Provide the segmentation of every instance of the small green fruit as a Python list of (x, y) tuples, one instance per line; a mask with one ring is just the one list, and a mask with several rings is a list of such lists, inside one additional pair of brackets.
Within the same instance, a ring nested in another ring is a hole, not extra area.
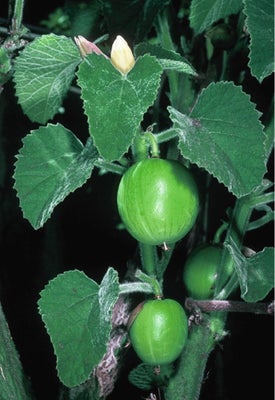
[(123, 176), (120, 182), (117, 195), (117, 200), (118, 210), (123, 223), (132, 236), (144, 244), (157, 245), (165, 243), (174, 243), (186, 235), (192, 227), (196, 219), (199, 208), (199, 198), (197, 186), (189, 170), (176, 161), (153, 158), (138, 162), (129, 168)]
[[(214, 293), (216, 280), (217, 280), (217, 269), (221, 261), (221, 257), (223, 249), (221, 247), (212, 245), (207, 245), (196, 248), (191, 254), (184, 265), (183, 274), (183, 280), (189, 296), (195, 299), (207, 299), (212, 298)], [(224, 276), (226, 281), (230, 274), (229, 264)]]
[[(145, 363), (156, 366), (170, 363), (176, 360), (181, 353), (187, 339), (188, 329), (187, 317), (183, 308), (177, 301), (170, 299), (158, 300), (149, 300), (137, 307), (142, 307), (134, 319), (129, 329), (129, 334), (131, 343), (135, 351), (141, 360)], [(136, 315), (136, 309), (132, 312)]]

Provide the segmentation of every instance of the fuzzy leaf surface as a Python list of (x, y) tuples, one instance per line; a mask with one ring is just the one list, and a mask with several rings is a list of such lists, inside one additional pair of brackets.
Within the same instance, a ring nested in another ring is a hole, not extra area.
[(230, 252), (233, 259), (238, 277), (241, 291), (241, 297), (248, 302), (256, 302), (264, 299), (274, 287), (274, 247), (266, 247), (261, 251), (247, 258), (241, 253), (234, 242), (231, 237), (226, 245), (226, 246)]
[(246, 278), (241, 280), (241, 296), (245, 301), (250, 302), (256, 302), (264, 299), (272, 289), (274, 286), (274, 248), (266, 247), (262, 251), (257, 253), (252, 257), (245, 259), (245, 262), (241, 266), (243, 274), (243, 278)]
[(139, 127), (145, 113), (155, 100), (159, 86), (162, 69), (156, 58), (146, 55), (137, 59), (134, 67), (127, 75), (123, 75), (113, 66), (108, 59), (92, 54), (85, 58), (84, 62), (80, 65), (78, 73), (78, 83), (82, 90), (82, 98), (84, 102), (84, 109), (88, 119), (90, 133), (93, 139), (94, 143), (102, 157), (109, 161), (119, 160), (123, 154), (127, 151)]
[(191, 4), (190, 13), (190, 25), (195, 31), (197, 35), (201, 33), (215, 22), (220, 19), (233, 14), (237, 14), (241, 9), (243, 5), (241, 0), (192, 0)]
[(79, 52), (76, 46), (70, 38), (53, 34), (43, 35), (26, 46), (24, 50), (15, 58), (15, 66), (14, 79), (16, 91), (16, 95), (23, 111), (31, 121), (44, 124), (57, 113), (69, 88), (74, 77), (76, 67), (81, 60)]
[(249, 58), (250, 58), (249, 64), (252, 74), (261, 82), (268, 76), (274, 72), (274, 2), (267, 0), (256, 1), (252, 0), (244, 0), (245, 5), (244, 12), (246, 14), (247, 18), (246, 22), (247, 28), (250, 34), (250, 42), (249, 46), (250, 50)]
[(197, 74), (192, 65), (183, 57), (177, 52), (165, 49), (158, 45), (153, 45), (145, 42), (138, 44), (135, 48), (135, 55), (140, 56), (148, 53), (153, 56), (157, 57), (158, 60), (164, 70), (173, 70), (184, 73), (196, 76)]
[(118, 290), (119, 286), (117, 273), (114, 269), (109, 268), (102, 281), (101, 285), (99, 285), (80, 271), (76, 270), (68, 271), (59, 275), (49, 283), (42, 291), (38, 302), (40, 314), (44, 322), (52, 342), (57, 359), (57, 369), (60, 380), (65, 386), (72, 387), (76, 386), (86, 381), (92, 371), (100, 361), (105, 352), (111, 329), (111, 316), (113, 307), (118, 297)]
[(197, 102), (189, 116), (182, 114), (173, 108), (168, 106), (170, 117), (178, 133), (179, 141), (179, 148), (183, 156), (187, 158), (192, 162), (205, 169), (227, 187), (236, 197), (240, 197), (251, 192), (251, 190), (260, 185), (266, 168), (265, 136), (259, 118), (260, 114), (255, 108), (248, 95), (242, 92), (241, 88), (230, 82), (220, 82), (211, 84), (201, 92)]
[(41, 228), (50, 216), (54, 208), (68, 196), (72, 192), (83, 185), (91, 175), (93, 169), (94, 163), (97, 158), (97, 152), (93, 145), (89, 141), (85, 147), (72, 132), (60, 124), (55, 125), (49, 124), (34, 130), (23, 139), (23, 147), (20, 149), (15, 166), (15, 186), (24, 217), (28, 220), (35, 229)]

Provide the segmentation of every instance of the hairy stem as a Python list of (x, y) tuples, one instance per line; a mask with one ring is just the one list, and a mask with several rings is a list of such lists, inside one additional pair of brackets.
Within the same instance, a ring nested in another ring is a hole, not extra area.
[(242, 301), (224, 300), (195, 300), (191, 298), (187, 298), (185, 302), (185, 308), (191, 311), (198, 309), (203, 312), (217, 311), (224, 312), (242, 312), (260, 314), (274, 315), (274, 302), (270, 303), (259, 303), (261, 302), (253, 303), (247, 303)]
[(165, 400), (198, 400), (201, 390), (201, 386), (204, 376), (205, 367), (210, 353), (214, 347), (215, 343), (213, 333), (209, 328), (209, 324), (205, 324), (203, 325), (194, 325), (191, 329), (183, 352), (179, 360), (178, 366), (178, 370), (181, 373), (177, 373), (170, 378), (168, 387), (165, 391)]
[(9, 2), (9, 17), (10, 23), (12, 27), (13, 34), (17, 33), (20, 31), (22, 22), (24, 5), (24, 0), (13, 0)]
[(2, 307), (0, 302), (0, 374), (0, 399), (15, 399), (28, 400), (32, 399), (31, 393), (28, 380), (24, 373), (20, 360), (13, 341), (11, 335)]
[(116, 173), (114, 174), (122, 175), (125, 171), (125, 167), (121, 166), (121, 165), (109, 162), (106, 161), (102, 159), (98, 159), (95, 163), (95, 166), (99, 168), (104, 169), (109, 172)]

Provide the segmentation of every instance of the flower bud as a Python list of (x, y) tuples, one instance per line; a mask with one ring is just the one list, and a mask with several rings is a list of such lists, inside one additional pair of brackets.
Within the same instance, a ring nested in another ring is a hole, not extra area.
[(76, 37), (74, 37), (74, 39), (79, 49), (82, 56), (84, 57), (88, 54), (95, 53), (98, 55), (102, 55), (106, 58), (108, 58), (96, 45), (95, 43), (89, 41), (82, 36), (80, 35)]
[(111, 61), (112, 63), (121, 73), (126, 74), (132, 69), (135, 63), (135, 60), (132, 52), (128, 44), (122, 36), (118, 35), (115, 40), (112, 46), (111, 53)]

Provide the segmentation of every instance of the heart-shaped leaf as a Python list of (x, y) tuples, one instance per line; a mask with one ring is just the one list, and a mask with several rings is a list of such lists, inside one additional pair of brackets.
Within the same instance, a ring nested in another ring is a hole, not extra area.
[(140, 124), (145, 113), (155, 100), (159, 86), (162, 69), (156, 58), (148, 55), (138, 58), (134, 67), (126, 76), (122, 74), (105, 58), (91, 53), (80, 66), (77, 74), (78, 78), (78, 83), (82, 90), (82, 96), (85, 112), (88, 118), (89, 130), (95, 144), (101, 156), (109, 161), (119, 160), (128, 149), (132, 142), (135, 135), (140, 128)]

